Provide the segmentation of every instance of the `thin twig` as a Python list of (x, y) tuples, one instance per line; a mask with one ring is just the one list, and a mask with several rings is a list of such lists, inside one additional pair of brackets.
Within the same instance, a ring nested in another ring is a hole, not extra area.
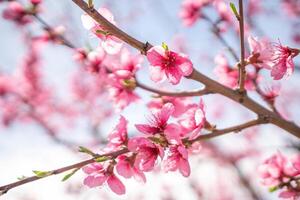
[(206, 89), (207, 88), (196, 90), (190, 91), (174, 92), (164, 91), (155, 89), (141, 83), (137, 81), (136, 83), (137, 87), (138, 87), (147, 91), (157, 94), (161, 96), (179, 97), (185, 97), (200, 96), (212, 93), (210, 92)]
[(219, 129), (215, 130), (208, 134), (202, 135), (199, 136), (192, 140), (188, 140), (189, 143), (193, 143), (197, 141), (199, 141), (211, 139), (217, 137), (233, 132), (240, 132), (240, 131), (250, 127), (252, 127), (260, 124), (269, 123), (262, 118), (259, 118), (255, 120), (252, 120), (248, 122), (238, 125), (223, 129)]
[(241, 50), (239, 68), (239, 89), (241, 93), (244, 93), (245, 91), (245, 87), (246, 71), (245, 66), (246, 68), (245, 57), (245, 51), (244, 34), (244, 21), (243, 4), (243, 0), (239, 0), (239, 19), (240, 37), (240, 46)]
[(72, 169), (81, 168), (91, 163), (96, 162), (95, 159), (102, 157), (109, 157), (114, 158), (122, 154), (129, 152), (127, 148), (126, 148), (113, 152), (95, 156), (94, 158), (90, 159), (77, 163), (64, 167), (49, 171), (49, 174), (46, 176), (32, 176), (6, 185), (0, 187), (0, 195), (2, 195), (6, 193), (11, 189), (40, 179), (50, 176), (55, 175), (68, 171)]

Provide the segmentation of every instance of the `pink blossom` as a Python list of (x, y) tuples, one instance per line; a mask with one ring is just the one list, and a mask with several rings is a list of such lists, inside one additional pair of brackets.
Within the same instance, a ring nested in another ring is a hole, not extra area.
[(157, 111), (161, 109), (165, 103), (172, 103), (174, 107), (174, 111), (172, 114), (173, 117), (178, 117), (180, 116), (189, 109), (189, 108), (190, 99), (185, 97), (173, 97), (164, 96), (157, 98), (153, 98), (147, 105), (147, 106), (150, 110)]
[(179, 83), (183, 75), (184, 76), (188, 76), (192, 73), (193, 69), (193, 65), (191, 61), (183, 54), (179, 54), (172, 51), (166, 50), (161, 46), (153, 46), (147, 53), (147, 58), (150, 63), (150, 69), (151, 79), (156, 82), (157, 82), (163, 79), (164, 75), (166, 75), (167, 79), (174, 85)]
[(31, 17), (28, 15), (26, 10), (22, 4), (16, 1), (11, 1), (13, 2), (9, 2), (8, 6), (3, 12), (3, 16), (5, 19), (12, 20), (18, 24), (20, 25), (24, 25), (30, 22), (31, 22)]
[(118, 155), (118, 160), (116, 165), (116, 169), (119, 175), (123, 176), (125, 178), (129, 178), (134, 177), (137, 181), (146, 182), (146, 178), (143, 172), (137, 168), (134, 164), (134, 160), (135, 158), (134, 156), (130, 157), (123, 155), (119, 156)]
[(291, 189), (285, 189), (284, 191), (280, 192), (279, 197), (283, 199), (298, 200), (300, 196), (300, 191), (295, 190)]
[(110, 164), (107, 168), (105, 168), (99, 163), (93, 163), (84, 167), (83, 166), (83, 171), (88, 175), (84, 180), (84, 184), (91, 188), (93, 187), (102, 186), (106, 181), (108, 185), (113, 192), (119, 195), (125, 194), (125, 187), (123, 183), (119, 180), (117, 176), (115, 176), (112, 170), (114, 170), (113, 169)]
[(136, 87), (135, 73), (139, 69), (142, 59), (138, 56), (134, 56), (130, 55), (128, 51), (123, 50), (121, 53), (121, 58), (120, 63), (115, 64), (111, 67), (112, 73), (108, 75), (107, 84), (108, 90), (110, 98), (113, 100), (115, 106), (118, 110), (122, 110), (132, 102), (136, 102), (139, 98), (137, 94), (134, 91)]
[(273, 54), (273, 48), (270, 42), (265, 39), (258, 40), (258, 39), (251, 36), (248, 37), (248, 41), (250, 48), (251, 52), (251, 56), (248, 58), (251, 64), (252, 64), (258, 67), (262, 67), (267, 69), (271, 69), (272, 64), (273, 64), (272, 60)]
[(167, 171), (172, 171), (179, 170), (180, 172), (183, 176), (188, 177), (190, 174), (190, 166), (188, 160), (188, 152), (186, 148), (182, 146), (171, 146), (169, 149), (169, 154), (167, 158), (163, 161), (162, 166), (164, 171), (169, 172)]
[(226, 21), (231, 23), (233, 20), (233, 16), (231, 11), (227, 3), (223, 0), (214, 0), (214, 3), (213, 4), (219, 14), (221, 18), (222, 19)]
[(184, 0), (179, 14), (180, 18), (182, 18), (183, 22), (185, 26), (192, 26), (201, 16), (201, 8), (207, 4), (208, 4), (210, 0)]
[(125, 145), (126, 144), (128, 139), (127, 130), (127, 120), (122, 116), (121, 116), (118, 124), (110, 134), (109, 133), (108, 140), (108, 148), (111, 150), (115, 150), (123, 145)]
[(284, 75), (288, 75), (288, 76), (292, 74), (294, 70), (295, 64), (294, 66), (293, 58), (299, 54), (300, 50), (296, 49), (293, 49), (286, 46), (282, 46), (280, 43), (276, 45), (275, 46), (273, 58), (273, 63), (271, 71), (271, 76), (276, 80), (282, 79)]
[(141, 171), (145, 171), (146, 172), (150, 171), (154, 168), (156, 161), (159, 155), (162, 159), (164, 155), (164, 153), (163, 148), (152, 143), (149, 139), (142, 137), (134, 137), (136, 138), (129, 139), (128, 145), (128, 149), (132, 152), (133, 152), (137, 154), (134, 163), (135, 167)]
[[(102, 40), (101, 44), (105, 51), (110, 54), (115, 54), (119, 52), (122, 46), (122, 41), (108, 32), (104, 27), (99, 24), (87, 14), (85, 14), (81, 16), (81, 20), (84, 27), (85, 28), (93, 32), (96, 36)], [(116, 23), (112, 14), (107, 8), (106, 8), (101, 7), (98, 11), (99, 13), (111, 23), (115, 25), (116, 25)]]
[[(278, 153), (274, 155), (270, 158), (266, 160), (263, 164), (259, 166), (258, 171), (259, 174), (262, 179), (262, 183), (265, 185), (270, 186), (276, 186), (286, 179), (283, 178), (285, 178), (293, 176), (300, 175), (300, 171), (296, 168), (294, 166), (292, 162), (290, 161), (279, 152)], [(296, 162), (299, 163), (299, 161)]]
[[(220, 82), (224, 85), (231, 88), (236, 88), (238, 84), (238, 69), (236, 68), (231, 68), (227, 60), (223, 54), (220, 54), (215, 57), (216, 69), (215, 67), (214, 72), (217, 76)], [(245, 86), (247, 90), (253, 90), (255, 87), (252, 80), (255, 76), (255, 74), (249, 72), (247, 75), (246, 79)]]
[(179, 122), (182, 127), (184, 131), (184, 133), (187, 133), (192, 132), (189, 136), (190, 139), (194, 139), (196, 137), (200, 134), (200, 131), (204, 126), (206, 122), (205, 112), (203, 100), (202, 102), (202, 98), (199, 103), (200, 104), (193, 104), (189, 106), (189, 110), (184, 114), (182, 119), (179, 120)]
[(161, 142), (168, 142), (163, 140), (166, 138), (167, 139), (169, 143), (181, 143), (181, 140), (179, 136), (181, 131), (180, 127), (177, 125), (173, 123), (167, 123), (170, 117), (174, 111), (174, 107), (172, 103), (167, 103), (160, 110), (153, 112), (152, 113), (150, 120), (150, 124), (137, 124), (135, 125), (138, 130), (143, 133), (149, 136), (157, 136), (164, 141)]

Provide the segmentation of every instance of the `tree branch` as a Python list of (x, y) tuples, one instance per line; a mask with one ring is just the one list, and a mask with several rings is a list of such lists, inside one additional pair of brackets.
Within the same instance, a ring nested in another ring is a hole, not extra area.
[(189, 143), (193, 143), (199, 141), (211, 139), (216, 137), (220, 136), (233, 132), (239, 132), (247, 128), (255, 126), (261, 124), (267, 123), (263, 118), (259, 118), (255, 120), (252, 120), (248, 122), (238, 125), (223, 129), (217, 129), (208, 134), (202, 135), (199, 136), (192, 140), (188, 140), (187, 142)]
[(241, 93), (244, 93), (245, 91), (245, 87), (246, 71), (245, 66), (246, 68), (245, 57), (245, 52), (244, 35), (244, 19), (243, 4), (243, 0), (239, 0), (239, 19), (238, 17), (240, 32), (240, 46), (241, 50), (239, 68), (239, 89)]
[(152, 88), (137, 81), (136, 83), (138, 87), (144, 90), (157, 94), (161, 96), (181, 97), (185, 97), (200, 96), (208, 94), (212, 93), (211, 92), (205, 88), (203, 89), (195, 90), (191, 91), (173, 92), (159, 90)]

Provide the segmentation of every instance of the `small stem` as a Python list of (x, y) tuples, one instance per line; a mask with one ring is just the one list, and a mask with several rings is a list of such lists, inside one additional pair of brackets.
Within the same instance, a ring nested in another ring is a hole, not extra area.
[(245, 123), (238, 125), (223, 129), (219, 129), (215, 130), (208, 134), (198, 136), (198, 137), (192, 140), (189, 140), (185, 142), (192, 143), (199, 141), (211, 139), (216, 137), (220, 136), (233, 132), (238, 132), (247, 128), (261, 124), (268, 123), (268, 122), (261, 118), (257, 118), (259, 119), (249, 121)]
[[(49, 24), (36, 14), (32, 15), (37, 19), (37, 21), (41, 23), (44, 27), (47, 30), (51, 33), (52, 32), (54, 33), (55, 31), (54, 30)], [(68, 47), (74, 49), (75, 47), (75, 45), (74, 45), (63, 36), (62, 35), (58, 35), (58, 36), (62, 43), (63, 44)]]
[[(129, 152), (127, 148), (126, 148), (113, 152), (95, 156), (94, 158), (90, 159), (77, 163), (64, 167), (53, 170), (51, 170), (49, 176), (60, 174), (61, 173), (68, 171), (72, 169), (81, 168), (84, 166), (89, 164), (95, 162), (95, 159), (102, 157), (107, 156), (114, 158), (122, 154)], [(43, 178), (48, 177), (48, 176), (43, 177), (39, 176), (33, 176), (17, 181), (13, 183), (5, 185), (0, 187), (0, 196), (3, 194), (7, 193), (10, 189), (38, 180)]]
[(241, 50), (239, 68), (239, 89), (241, 93), (244, 93), (245, 91), (245, 87), (246, 71), (245, 66), (246, 68), (245, 57), (245, 51), (244, 34), (244, 21), (243, 4), (243, 0), (239, 0), (239, 19), (240, 37), (240, 46)]
[(137, 81), (136, 83), (138, 87), (142, 89), (150, 92), (155, 93), (161, 96), (165, 96), (180, 97), (187, 97), (196, 96), (200, 96), (212, 93), (210, 92), (206, 89), (207, 88), (191, 91), (175, 92), (171, 92), (159, 90), (152, 88)]

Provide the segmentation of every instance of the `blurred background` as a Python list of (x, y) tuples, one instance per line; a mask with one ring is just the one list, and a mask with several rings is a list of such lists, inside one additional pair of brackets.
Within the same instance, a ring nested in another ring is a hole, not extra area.
[[(78, 162), (88, 157), (77, 152), (76, 148), (80, 145), (99, 151), (106, 141), (108, 133), (114, 128), (121, 114), (129, 120), (129, 135), (137, 134), (133, 124), (145, 122), (149, 111), (145, 105), (152, 98), (152, 94), (137, 88), (136, 91), (141, 98), (139, 102), (130, 105), (120, 112), (115, 109), (111, 101), (96, 91), (104, 89), (96, 87), (91, 74), (80, 70), (80, 64), (74, 60), (74, 50), (54, 42), (50, 42), (42, 45), (39, 55), (39, 76), (44, 88), (40, 90), (44, 94), (34, 105), (42, 116), (27, 116), (31, 107), (25, 106), (26, 102), (1, 100), (0, 114), (2, 122), (0, 126), (0, 186), (15, 181), (19, 177), (32, 175), (32, 170), (50, 170)], [(66, 182), (61, 182), (63, 175), (52, 176), (11, 190), (0, 198), (8, 200), (23, 200), (78, 199), (82, 200), (97, 199), (157, 199), (172, 200), (200, 199), (209, 200), (242, 199), (277, 199), (277, 193), (269, 193), (268, 188), (261, 185), (256, 171), (257, 167), (264, 159), (278, 151), (288, 155), (297, 153), (300, 144), (298, 140), (273, 125), (262, 125), (241, 132), (220, 137), (204, 143), (198, 153), (190, 158), (192, 173), (189, 178), (182, 177), (178, 172), (164, 173), (157, 170), (146, 174), (147, 182), (142, 184), (132, 180), (121, 180), (125, 183), (127, 192), (122, 196), (115, 195), (106, 186), (90, 189), (82, 184), (84, 176), (81, 170)], [(213, 25), (207, 20), (201, 18), (193, 25), (187, 28), (179, 16), (183, 1), (178, 0), (94, 0), (95, 7), (105, 7), (111, 10), (119, 27), (131, 35), (142, 41), (148, 41), (152, 44), (160, 44), (164, 42), (177, 51), (182, 51), (189, 55), (196, 69), (218, 81), (214, 59), (220, 53), (225, 55), (231, 65), (235, 64), (234, 58), (213, 32)], [(300, 22), (299, 17), (300, 10), (298, 1), (295, 13), (283, 0), (249, 1), (245, 1), (247, 28), (247, 35), (267, 38), (271, 41), (294, 47), (299, 47)], [(0, 88), (7, 83), (26, 91), (26, 84), (18, 79), (22, 76), (22, 68), (29, 52), (28, 37), (40, 37), (44, 34), (43, 23), (34, 18), (31, 23), (23, 27), (1, 17), (0, 24)], [(94, 50), (99, 44), (99, 39), (83, 28), (80, 18), (83, 13), (72, 1), (57, 1), (43, 0), (38, 16), (53, 28), (64, 29), (64, 37), (76, 47), (88, 47)], [(296, 59), (296, 69), (292, 76), (273, 82), (267, 69), (261, 72), (265, 85), (281, 84), (280, 96), (276, 100), (275, 104), (279, 112), (285, 117), (300, 124), (300, 76), (299, 59)], [(207, 119), (219, 128), (223, 128), (241, 123), (254, 118), (255, 115), (233, 102), (218, 95), (203, 96)], [(150, 86), (172, 90), (197, 89), (200, 85), (190, 80), (183, 80), (180, 85), (172, 86), (166, 83), (155, 84), (149, 79), (148, 64), (145, 60), (137, 74), (138, 80)], [(237, 24), (233, 17), (232, 22), (222, 22), (217, 25), (228, 44), (239, 54), (239, 38), (236, 30)], [(207, 6), (201, 11), (215, 23), (220, 17), (214, 6)], [(249, 95), (264, 105), (268, 106), (254, 91), (250, 91)], [(93, 97), (87, 95), (79, 98), (78, 90), (89, 91)], [(0, 13), (7, 8), (8, 2), (0, 2)], [(126, 46), (134, 54), (139, 54), (136, 50)], [(24, 5), (29, 5), (29, 1), (19, 1)], [(251, 11), (247, 9), (254, 5), (258, 6)], [(199, 102), (198, 96), (191, 101)]]

